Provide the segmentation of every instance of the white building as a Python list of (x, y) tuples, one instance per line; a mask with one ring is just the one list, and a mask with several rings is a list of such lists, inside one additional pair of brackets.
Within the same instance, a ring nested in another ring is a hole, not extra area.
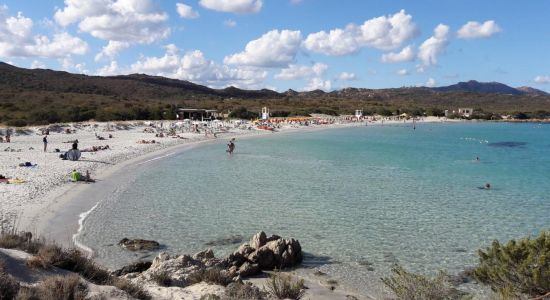
[(470, 117), (473, 113), (473, 108), (459, 108), (458, 110), (458, 114), (465, 117)]
[(269, 109), (267, 107), (263, 107), (262, 110), (262, 112), (261, 116), (262, 120), (268, 120), (270, 116), (269, 115)]

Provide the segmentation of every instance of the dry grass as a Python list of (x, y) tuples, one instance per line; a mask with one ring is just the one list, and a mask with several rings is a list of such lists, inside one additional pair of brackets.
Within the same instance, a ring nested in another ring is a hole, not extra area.
[(140, 286), (136, 285), (125, 279), (119, 278), (114, 278), (111, 284), (112, 285), (124, 291), (134, 298), (141, 300), (147, 300), (151, 299), (150, 295), (141, 288)]
[(221, 299), (226, 300), (262, 300), (266, 299), (266, 293), (262, 291), (258, 288), (250, 283), (235, 282), (228, 285), (225, 291), (224, 297)]
[(87, 289), (85, 285), (80, 281), (80, 277), (74, 274), (71, 275), (50, 277), (35, 287), (27, 288), (22, 288), (15, 299), (20, 300), (33, 300), (37, 299), (44, 300), (82, 300), (86, 299)]
[(226, 286), (233, 282), (232, 278), (224, 271), (218, 268), (211, 268), (200, 270), (194, 273), (189, 276), (189, 282), (192, 284), (203, 282), (224, 286)]
[(151, 279), (155, 282), (160, 286), (168, 287), (169, 286), (172, 284), (172, 280), (169, 275), (168, 272), (164, 271), (160, 271), (152, 274)]
[(273, 297), (277, 299), (290, 299), (297, 300), (302, 298), (305, 293), (305, 289), (304, 280), (300, 279), (295, 281), (290, 275), (286, 274), (277, 271), (272, 274), (267, 282), (265, 287), (268, 294)]
[(417, 300), (422, 300), (426, 299), (437, 300), (467, 299), (467, 295), (453, 288), (447, 279), (448, 277), (445, 273), (441, 273), (434, 278), (430, 278), (420, 275), (408, 272), (400, 266), (395, 266), (392, 270), (392, 276), (386, 278), (382, 278), (383, 283), (394, 292), (398, 299)]
[[(0, 232), (0, 248), (17, 249), (36, 255), (26, 262), (27, 266), (34, 268), (41, 268), (46, 269), (52, 266), (79, 274), (83, 278), (93, 283), (100, 285), (112, 285), (126, 292), (133, 297), (139, 299), (150, 299), (150, 296), (139, 286), (133, 284), (126, 280), (113, 276), (106, 270), (97, 265), (93, 260), (88, 258), (76, 249), (64, 249), (54, 244), (48, 244), (44, 241), (30, 238), (27, 233)], [(18, 299), (44, 299), (34, 295), (37, 291), (33, 289), (23, 288)], [(66, 280), (62, 282), (48, 282), (50, 288), (65, 289), (70, 281)], [(0, 284), (10, 285), (9, 276), (2, 276)], [(0, 297), (0, 299), (13, 299), (11, 298), (4, 298)], [(69, 299), (81, 299), (79, 298), (66, 298)], [(78, 297), (78, 294), (72, 294)], [(57, 288), (54, 284), (58, 284)], [(0, 278), (2, 274), (0, 271)]]

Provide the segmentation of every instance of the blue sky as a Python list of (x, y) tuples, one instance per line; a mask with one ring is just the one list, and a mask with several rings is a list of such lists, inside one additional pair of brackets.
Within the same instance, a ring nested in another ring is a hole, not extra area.
[(350, 86), (376, 88), (424, 85), (439, 86), (473, 79), (481, 81), (496, 81), (515, 86), (529, 85), (550, 92), (550, 1), (542, 0), (519, 1), (503, 0), (472, 1), (408, 0), (189, 0), (182, 1), (163, 0), (12, 0), (0, 2), (0, 60), (25, 68), (47, 68), (91, 75), (108, 75), (143, 73), (180, 79), (215, 87), (237, 86), (243, 88), (261, 88), (306, 90), (317, 89), (332, 90)]

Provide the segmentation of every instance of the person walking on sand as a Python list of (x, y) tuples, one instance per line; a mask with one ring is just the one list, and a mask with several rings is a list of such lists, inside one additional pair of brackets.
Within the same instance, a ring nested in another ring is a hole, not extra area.
[(47, 136), (46, 134), (43, 138), (44, 150), (45, 153), (47, 150), (47, 143), (48, 145)]

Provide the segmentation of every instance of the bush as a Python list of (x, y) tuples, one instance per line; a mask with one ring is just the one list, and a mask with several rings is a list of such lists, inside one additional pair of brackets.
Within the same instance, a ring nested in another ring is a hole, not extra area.
[(28, 232), (15, 233), (11, 232), (12, 233), (0, 233), (0, 248), (13, 249), (18, 249), (26, 252), (32, 254), (36, 254), (39, 250), (44, 244), (43, 240), (32, 239), (32, 235)]
[(53, 300), (84, 300), (87, 293), (87, 289), (85, 285), (80, 282), (80, 277), (74, 274), (73, 275), (49, 277), (37, 286), (29, 289), (25, 289), (20, 292), (17, 297), (18, 300), (28, 299)]
[(441, 273), (433, 279), (420, 275), (408, 272), (400, 266), (395, 266), (392, 270), (392, 275), (386, 278), (382, 278), (383, 283), (394, 292), (398, 299), (419, 300), (429, 299), (433, 300), (462, 299), (465, 295), (464, 293), (454, 289), (448, 281), (446, 273)]
[(269, 280), (267, 281), (266, 288), (268, 294), (277, 299), (291, 299), (296, 300), (300, 299), (304, 296), (305, 292), (304, 279), (295, 280), (289, 275), (280, 273), (278, 270), (271, 275)]
[(142, 300), (147, 300), (151, 299), (150, 295), (145, 291), (143, 290), (141, 286), (136, 285), (125, 279), (119, 278), (114, 278), (111, 284), (119, 289), (124, 291), (134, 298)]
[(155, 282), (160, 286), (162, 286), (166, 287), (171, 285), (172, 281), (167, 271), (160, 271), (152, 274), (151, 279)]
[(522, 294), (533, 296), (543, 295), (550, 292), (550, 231), (544, 231), (535, 239), (526, 238), (518, 241), (511, 240), (505, 245), (500, 244), (496, 239), (486, 251), (481, 250), (478, 252), (480, 261), (473, 273), (474, 278), (483, 283), (490, 285), (493, 290), (501, 293), (507, 290), (510, 290), (517, 295)]
[(211, 294), (206, 294), (201, 296), (199, 299), (200, 300), (219, 300), (221, 299), (218, 295), (210, 293)]
[(202, 269), (194, 273), (190, 274), (189, 278), (189, 282), (192, 284), (203, 282), (220, 285), (222, 286), (226, 286), (233, 282), (232, 278), (224, 271), (218, 268), (210, 268), (208, 269)]
[(8, 126), (19, 127), (24, 127), (28, 125), (28, 124), (27, 120), (23, 119), (17, 119), (13, 120), (9, 120), (7, 123)]
[(243, 107), (239, 107), (235, 109), (229, 114), (230, 119), (231, 118), (244, 119), (254, 119), (258, 118), (259, 114), (255, 112), (248, 111), (247, 108)]
[(262, 291), (257, 287), (249, 283), (234, 282), (228, 285), (225, 291), (223, 299), (226, 300), (262, 300), (266, 299), (266, 293)]

